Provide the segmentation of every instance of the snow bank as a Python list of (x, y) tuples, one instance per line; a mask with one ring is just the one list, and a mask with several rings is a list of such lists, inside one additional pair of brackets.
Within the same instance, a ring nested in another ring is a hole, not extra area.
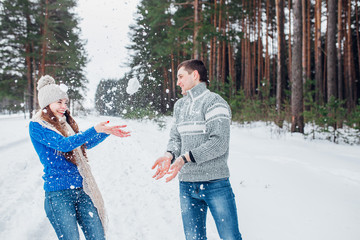
[[(236, 198), (240, 227), (244, 240), (336, 240), (340, 239), (358, 240), (360, 236), (360, 148), (356, 146), (338, 145), (325, 141), (306, 141), (301, 135), (285, 133), (275, 134), (272, 128), (261, 123), (244, 126), (232, 125), (229, 163), (231, 174), (231, 181)], [(154, 173), (151, 169), (153, 163), (165, 150), (170, 129), (169, 125), (164, 128), (151, 121), (137, 121), (108, 117), (76, 118), (81, 128), (85, 129), (101, 121), (110, 120), (110, 124), (127, 124), (132, 136), (125, 139), (111, 137), (88, 153), (94, 175), (103, 194), (109, 217), (109, 228), (108, 239), (137, 239), (141, 240), (168, 239), (184, 239), (179, 205), (177, 180), (167, 183), (163, 180), (156, 181), (151, 178)], [(0, 239), (36, 239), (41, 240), (56, 239), (55, 233), (46, 217), (43, 207), (42, 168), (28, 136), (28, 121), (20, 117), (15, 118), (0, 118), (1, 128), (0, 149), (2, 164), (0, 172)], [(208, 214), (208, 240), (219, 240), (210, 211)], [(165, 122), (169, 124), (171, 119), (166, 117)]]

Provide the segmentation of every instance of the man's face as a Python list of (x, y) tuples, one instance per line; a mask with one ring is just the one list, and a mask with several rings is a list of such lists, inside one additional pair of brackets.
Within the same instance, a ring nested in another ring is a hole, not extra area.
[(197, 70), (195, 70), (192, 72), (188, 73), (184, 68), (185, 67), (181, 67), (178, 71), (177, 76), (177, 85), (181, 87), (182, 93), (183, 95), (186, 94), (186, 91), (190, 90), (200, 82), (199, 78), (199, 74)]

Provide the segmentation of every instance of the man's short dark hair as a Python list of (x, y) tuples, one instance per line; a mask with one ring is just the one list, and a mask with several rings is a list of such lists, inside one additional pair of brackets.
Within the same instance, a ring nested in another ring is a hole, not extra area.
[(184, 67), (184, 71), (185, 70), (189, 73), (194, 72), (192, 71), (197, 70), (200, 76), (200, 81), (205, 82), (208, 84), (209, 83), (207, 74), (207, 70), (204, 64), (201, 60), (195, 59), (190, 59), (192, 60), (187, 60), (182, 62), (178, 65), (177, 70), (178, 70), (182, 67)]

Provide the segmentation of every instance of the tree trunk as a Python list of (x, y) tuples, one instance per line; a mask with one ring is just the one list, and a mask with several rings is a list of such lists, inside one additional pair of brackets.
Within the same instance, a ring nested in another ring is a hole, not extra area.
[(356, 20), (356, 25), (355, 23), (356, 29), (357, 46), (358, 54), (358, 71), (360, 71), (360, 44), (359, 27), (359, 16), (358, 1), (356, 1), (355, 4)]
[(245, 89), (245, 70), (246, 64), (245, 66), (246, 58), (245, 52), (246, 46), (246, 39), (244, 38), (242, 38), (241, 43), (241, 69), (240, 84), (240, 88)]
[(230, 42), (228, 44), (228, 52), (229, 70), (230, 79), (229, 86), (229, 94), (230, 98), (233, 96), (236, 91), (236, 78), (235, 63), (233, 51), (233, 48)]
[(250, 26), (251, 30), (250, 30), (252, 37), (250, 37), (250, 42), (252, 38), (252, 47), (250, 53), (252, 57), (252, 66), (250, 70), (251, 72), (251, 88), (252, 96), (254, 96), (258, 93), (259, 85), (257, 85), (256, 76), (256, 68), (257, 60), (256, 56), (257, 50), (256, 43), (255, 38), (256, 40), (256, 31), (255, 29), (257, 20), (256, 17), (256, 0), (253, 0), (251, 5), (253, 13), (252, 16), (252, 23)]
[(343, 59), (342, 55), (343, 45), (342, 41), (343, 35), (342, 25), (343, 27), (342, 16), (343, 11), (342, 4), (342, 0), (339, 0), (338, 3), (338, 19), (337, 17), (338, 23), (337, 21), (338, 27), (338, 32), (337, 41), (338, 45), (337, 50), (337, 64), (338, 62), (337, 69), (338, 69), (337, 73), (338, 77), (338, 97), (341, 101), (342, 100), (344, 99), (343, 94)]
[(32, 70), (32, 63), (30, 55), (32, 51), (30, 48), (30, 44), (28, 43), (27, 42), (25, 49), (26, 47), (26, 58), (27, 74), (26, 74), (28, 86), (27, 84), (27, 95), (29, 111), (29, 116), (31, 120), (32, 117), (34, 108), (33, 97), (32, 92), (33, 94), (33, 82), (32, 75), (33, 77)]
[(214, 47), (213, 42), (213, 38), (211, 38), (210, 41), (210, 49), (209, 64), (209, 74), (208, 72), (209, 76), (208, 76), (210, 83), (213, 79), (212, 77), (213, 75), (212, 76), (213, 67), (212, 69), (213, 65), (212, 67), (213, 63), (213, 49)]
[[(219, 86), (222, 81), (223, 76), (221, 75), (222, 73), (222, 52), (222, 41), (220, 41), (218, 42), (217, 63), (217, 86), (219, 90)], [(223, 0), (220, 0), (219, 7), (218, 27), (220, 33), (222, 33), (222, 27), (223, 29), (222, 22), (222, 16)]]
[(328, 8), (327, 6), (328, 13), (328, 17), (327, 19), (328, 25), (327, 40), (328, 38), (327, 47), (327, 101), (329, 101), (331, 97), (335, 97), (336, 99), (336, 81), (337, 83), (336, 74), (336, 1), (334, 0), (328, 0)]
[[(322, 102), (326, 102), (326, 98), (327, 94), (326, 95), (327, 83), (327, 69), (326, 71), (327, 65), (327, 58), (325, 55), (323, 65), (323, 78), (321, 88), (323, 90), (322, 94), (322, 98), (321, 100)], [(327, 37), (327, 31), (326, 29), (325, 38), (325, 46), (324, 48), (326, 51), (328, 42)]]
[[(228, 55), (228, 59), (229, 77), (229, 99), (231, 99), (235, 93), (236, 91), (236, 79), (235, 62), (233, 48), (231, 42), (232, 39), (228, 39), (230, 40), (227, 42)], [(230, 21), (228, 16), (227, 18), (227, 23), (228, 31), (231, 31), (232, 27), (230, 24)]]
[(222, 85), (224, 88), (226, 80), (227, 76), (226, 71), (226, 50), (227, 45), (225, 40), (226, 36), (226, 29), (228, 28), (226, 18), (227, 14), (228, 15), (226, 6), (224, 3), (224, 10), (226, 10), (223, 15), (224, 15), (222, 22), (222, 35), (223, 39), (222, 44), (222, 55), (221, 59), (222, 59), (221, 67)]
[[(251, 91), (253, 97), (256, 93), (258, 88), (256, 86), (256, 75), (255, 77), (256, 70), (255, 72), (256, 66), (256, 45), (253, 41), (252, 47), (250, 53), (252, 57), (252, 62), (250, 70), (251, 72)], [(253, 37), (252, 39), (254, 39)]]
[(353, 65), (353, 58), (352, 43), (351, 22), (351, 1), (348, 1), (347, 12), (347, 20), (346, 27), (347, 25), (346, 45), (346, 49), (347, 53), (346, 60), (346, 79), (348, 84), (347, 85), (347, 101), (349, 110), (353, 109), (355, 105), (354, 93), (355, 89), (354, 88), (353, 77), (352, 73), (353, 73), (352, 69)]
[(257, 72), (257, 80), (259, 88), (261, 87), (262, 77), (262, 47), (261, 28), (261, 16), (262, 12), (261, 11), (261, 2), (262, 1), (258, 0), (258, 8), (257, 21), (258, 25), (257, 30), (258, 31), (257, 36), (258, 34), (257, 45), (258, 49), (257, 50)]
[[(213, 53), (214, 47), (213, 40), (214, 42), (214, 37), (211, 37), (210, 40), (210, 48), (209, 65), (209, 74), (208, 72), (209, 76), (208, 76), (210, 83), (213, 79), (213, 63), (214, 59), (213, 61), (214, 54)], [(212, 25), (214, 25), (214, 21), (215, 13), (213, 16), (212, 14), (210, 20)]]
[(322, 52), (321, 31), (321, 0), (316, 0), (315, 13), (315, 92), (315, 100), (318, 104), (320, 99), (320, 94), (323, 92), (321, 88), (322, 84), (322, 73), (323, 69), (322, 64)]
[(196, 59), (200, 59), (199, 46), (198, 40), (199, 24), (200, 23), (199, 18), (199, 0), (194, 0), (193, 4), (194, 6), (194, 26), (193, 43), (193, 58)]
[(44, 21), (42, 31), (42, 46), (41, 59), (40, 70), (40, 74), (41, 76), (45, 75), (45, 62), (47, 51), (47, 45), (48, 41), (47, 38), (48, 20), (48, 4), (49, 6), (48, 0), (45, 0), (45, 10)]
[(302, 33), (302, 11), (301, 0), (294, 0), (294, 26), (298, 26), (294, 30), (293, 38), (294, 36), (292, 59), (292, 70), (291, 101), (292, 123), (291, 128), (291, 132), (297, 132), (304, 133), (303, 103), (303, 88), (302, 75), (303, 77), (302, 68)]
[(28, 5), (25, 5), (26, 9), (26, 32), (28, 41), (25, 45), (25, 49), (26, 55), (25, 59), (27, 71), (26, 75), (27, 79), (27, 98), (28, 104), (29, 118), (31, 119), (33, 115), (33, 111), (35, 107), (33, 99), (33, 85), (34, 81), (33, 76), (33, 69), (32, 64), (33, 54), (34, 54), (32, 45), (30, 38), (30, 29), (31, 21), (30, 19)]
[(307, 26), (307, 32), (306, 30), (307, 35), (306, 48), (306, 58), (307, 56), (306, 64), (307, 62), (306, 71), (306, 77), (307, 79), (311, 79), (311, 30), (311, 26), (310, 11), (311, 1), (308, 0), (307, 3), (307, 12), (306, 16), (307, 16), (306, 22)]
[(169, 81), (168, 72), (166, 68), (167, 67), (163, 67), (163, 76), (164, 80), (163, 87), (163, 95), (164, 97), (162, 107), (162, 112), (165, 113), (170, 106), (170, 99), (171, 97), (169, 89), (170, 89), (169, 85)]
[[(302, 71), (303, 83), (307, 82), (306, 81), (307, 65), (307, 34), (306, 21), (307, 17), (306, 6), (307, 0), (302, 0)], [(295, 22), (294, 25), (295, 26), (299, 27), (299, 25), (295, 25)]]
[(284, 14), (284, 0), (276, 0), (276, 13), (277, 19), (276, 17), (277, 31), (278, 46), (277, 61), (277, 81), (276, 100), (276, 104), (278, 116), (277, 124), (282, 128), (283, 119), (281, 118), (281, 114), (283, 110), (284, 97), (285, 81), (285, 46), (284, 23), (285, 19)]
[(269, 35), (269, 21), (270, 23), (269, 4), (270, 4), (269, 1), (266, 1), (266, 35), (265, 40), (266, 38), (266, 43), (265, 64), (265, 76), (268, 86), (270, 85), (270, 64), (269, 47), (269, 39), (268, 41)]
[(176, 85), (177, 79), (175, 65), (174, 58), (174, 54), (175, 53), (171, 52), (171, 70), (172, 84), (171, 88), (172, 86), (171, 93), (172, 93), (171, 97), (173, 100), (171, 102), (171, 107), (173, 108), (175, 102), (177, 98), (176, 93)]
[(288, 45), (288, 55), (289, 53), (288, 60), (288, 77), (291, 81), (292, 78), (291, 77), (292, 70), (291, 68), (292, 60), (292, 39), (291, 22), (292, 17), (291, 14), (292, 4), (292, 0), (289, 0), (289, 28)]
[[(33, 57), (32, 60), (32, 64), (33, 74), (32, 79), (33, 77), (33, 85), (32, 90), (33, 88), (33, 104), (35, 110), (35, 106), (38, 106), (37, 87), (37, 83), (38, 75), (36, 75), (37, 69), (37, 65), (35, 57)], [(35, 50), (33, 41), (31, 44), (33, 51)]]
[[(216, 59), (217, 39), (215, 35), (213, 38), (213, 48), (212, 65), (212, 69), (211, 76), (212, 74), (212, 79), (213, 81), (216, 75)], [(218, 28), (217, 27), (217, 0), (214, 0), (214, 29)]]
[(245, 79), (246, 85), (245, 92), (247, 97), (251, 97), (251, 48), (250, 37), (248, 36), (249, 32), (249, 23), (247, 23), (246, 41), (245, 51), (246, 56), (245, 65)]
[(222, 54), (221, 61), (222, 59), (221, 68), (222, 84), (223, 88), (226, 81), (226, 42), (224, 41), (222, 41)]

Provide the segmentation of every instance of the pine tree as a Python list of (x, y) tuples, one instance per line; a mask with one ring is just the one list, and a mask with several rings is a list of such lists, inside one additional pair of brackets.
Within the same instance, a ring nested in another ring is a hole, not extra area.
[(87, 61), (87, 57), (84, 48), (84, 44), (79, 37), (78, 21), (72, 10), (75, 6), (76, 0), (16, 0), (12, 1), (8, 0), (1, 1), (0, 16), (0, 45), (1, 49), (0, 58), (0, 83), (8, 86), (13, 85), (10, 92), (7, 88), (1, 88), (1, 96), (15, 97), (19, 103), (26, 101), (26, 109), (30, 112), (30, 116), (37, 107), (36, 84), (41, 75), (48, 74), (53, 76), (57, 81), (65, 83), (69, 86), (69, 95), (72, 100), (77, 101), (81, 100), (84, 92), (87, 81), (83, 73), (83, 69)]
[(11, 108), (11, 105), (21, 106), (25, 101), (24, 107), (30, 112), (30, 118), (34, 108), (33, 99), (35, 77), (34, 73), (33, 64), (36, 60), (37, 56), (36, 51), (36, 47), (39, 39), (37, 31), (38, 23), (35, 16), (36, 8), (35, 3), (28, 0), (5, 0), (0, 3), (0, 47), (1, 51), (0, 56), (0, 99), (8, 103), (1, 108)]
[(76, 0), (40, 0), (40, 8), (42, 15), (40, 16), (41, 28), (41, 59), (39, 65), (39, 75), (50, 74), (58, 81), (67, 84), (69, 88), (69, 93), (70, 100), (80, 102), (83, 98), (82, 94), (86, 89), (87, 78), (86, 80), (83, 70), (87, 62), (87, 56), (84, 47), (84, 42), (79, 38), (80, 32), (78, 20), (72, 10), (76, 5)]
[[(183, 23), (180, 16), (175, 13), (171, 18), (170, 6), (167, 0), (152, 0), (150, 1), (142, 1), (138, 6), (138, 12), (139, 16), (136, 20), (136, 25), (131, 26), (132, 42), (134, 43), (128, 48), (134, 53), (130, 66), (132, 69), (131, 75), (139, 80), (142, 86), (134, 98), (138, 99), (137, 104), (145, 108), (149, 106), (149, 102), (152, 103), (151, 107), (164, 113), (172, 107), (177, 96), (175, 88), (176, 84), (176, 67), (179, 62), (180, 51), (185, 52), (187, 49), (179, 46), (187, 38), (187, 34), (179, 34), (185, 30), (177, 26)], [(168, 72), (171, 68), (171, 74)]]

